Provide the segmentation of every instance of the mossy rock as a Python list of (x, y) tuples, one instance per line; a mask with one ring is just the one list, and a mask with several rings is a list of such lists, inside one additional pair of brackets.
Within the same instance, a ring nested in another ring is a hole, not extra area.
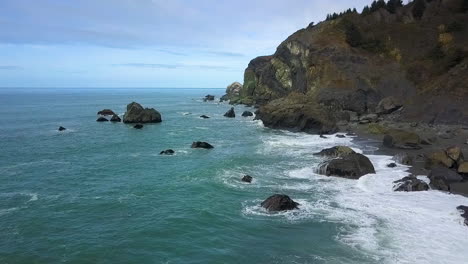
[(387, 133), (388, 129), (382, 125), (377, 123), (372, 123), (368, 125), (367, 130), (369, 133), (373, 134), (382, 135)]

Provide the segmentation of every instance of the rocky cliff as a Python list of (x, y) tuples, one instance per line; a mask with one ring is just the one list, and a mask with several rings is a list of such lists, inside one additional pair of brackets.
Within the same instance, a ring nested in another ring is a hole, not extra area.
[(403, 106), (393, 118), (404, 121), (414, 121), (441, 124), (468, 124), (468, 17), (466, 0), (422, 0), (424, 7), (421, 15), (416, 17), (414, 10), (415, 6), (414, 2), (398, 8), (392, 13), (383, 7), (367, 14), (348, 13), (332, 20), (325, 21), (298, 31), (281, 43), (273, 55), (259, 57), (252, 60), (245, 71), (243, 86), (236, 101), (246, 104), (258, 106), (257, 117), (263, 120), (267, 126), (322, 133), (332, 132), (336, 130), (336, 123), (348, 121), (356, 116), (362, 116), (376, 112), (376, 108), (381, 100), (390, 98)]

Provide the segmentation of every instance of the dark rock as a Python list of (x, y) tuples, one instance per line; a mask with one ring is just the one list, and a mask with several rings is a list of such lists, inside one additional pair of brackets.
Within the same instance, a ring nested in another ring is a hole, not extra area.
[(215, 148), (212, 145), (206, 142), (202, 142), (198, 141), (197, 142), (193, 142), (191, 146), (191, 148), (199, 148), (210, 149)]
[(121, 122), (121, 118), (117, 115), (113, 115), (111, 119), (109, 120), (112, 122)]
[(248, 175), (244, 175), (242, 179), (241, 180), (241, 181), (249, 183), (251, 183), (253, 179), (252, 177)]
[(420, 149), (422, 148), (418, 145), (422, 142), (420, 138), (417, 134), (403, 130), (397, 129), (391, 129), (387, 130), (383, 140), (383, 145), (390, 148), (411, 149)]
[(224, 115), (226, 117), (231, 118), (235, 118), (235, 114), (234, 107), (231, 107), (231, 109), (227, 111)]
[(214, 95), (206, 95), (204, 99), (202, 99), (206, 102), (207, 101), (212, 101), (216, 98), (215, 97)]
[(393, 158), (393, 160), (400, 164), (410, 166), (414, 164), (414, 157), (411, 155), (407, 153), (397, 153)]
[(366, 114), (368, 115), (361, 116), (359, 119), (359, 123), (362, 124), (373, 123), (378, 121), (378, 115), (376, 114)]
[(442, 167), (438, 167), (431, 170), (428, 176), (430, 180), (430, 184), (432, 188), (439, 190), (446, 191), (450, 191), (450, 185), (454, 183), (458, 183), (462, 181), (464, 179), (459, 174), (447, 168)]
[(286, 195), (276, 194), (271, 196), (261, 203), (261, 206), (271, 212), (274, 211), (283, 211), (297, 209), (299, 204), (291, 199), (290, 197)]
[(200, 118), (207, 119), (211, 118), (210, 117), (206, 115), (201, 115)]
[(242, 117), (249, 117), (255, 115), (251, 112), (249, 111), (245, 111), (242, 113)]
[(320, 137), (321, 138), (326, 139), (329, 138), (321, 134)]
[(327, 161), (319, 165), (319, 173), (328, 176), (336, 176), (351, 179), (358, 179), (363, 176), (367, 174), (375, 174), (375, 170), (373, 165), (367, 157), (361, 154), (356, 153), (352, 153), (338, 158)]
[(175, 151), (171, 149), (166, 149), (168, 150), (164, 150), (160, 152), (160, 155), (172, 155), (176, 152)]
[(397, 166), (397, 164), (395, 163), (391, 163), (387, 164), (387, 167), (392, 168), (398, 167)]
[(401, 108), (402, 106), (401, 102), (394, 97), (392, 96), (384, 98), (380, 101), (376, 108), (376, 113), (380, 115), (393, 113), (395, 111)]
[(229, 101), (229, 96), (226, 94), (224, 95), (220, 98), (220, 102)]
[(450, 191), (452, 194), (456, 194), (461, 195), (468, 196), (468, 182), (459, 182), (457, 183), (451, 183), (449, 186)]
[(468, 206), (458, 206), (457, 209), (458, 210), (462, 212), (461, 216), (465, 219), (464, 222), (464, 224), (468, 226)]
[(128, 105), (127, 106), (127, 111), (124, 116), (123, 118), (123, 122), (126, 123), (157, 123), (162, 122), (161, 115), (159, 112), (152, 108), (144, 108), (139, 104), (135, 102), (133, 102)]
[(426, 191), (430, 188), (429, 187), (424, 181), (418, 179), (414, 176), (409, 176), (394, 182), (397, 185), (394, 185), (394, 191), (402, 191), (406, 192), (421, 191)]
[(66, 128), (61, 126), (58, 128), (58, 131), (62, 131), (66, 130)]
[(112, 110), (108, 109), (103, 109), (105, 110), (102, 110), (97, 113), (98, 115), (107, 116), (111, 116), (116, 115)]
[(356, 153), (352, 149), (346, 146), (335, 146), (335, 147), (324, 149), (317, 153), (315, 153), (312, 155), (318, 156), (322, 156), (332, 158), (346, 156), (346, 155)]
[(142, 129), (144, 126), (141, 124), (137, 124), (133, 126), (135, 129)]
[(100, 117), (95, 121), (100, 122), (108, 122), (109, 120), (103, 117)]
[(346, 138), (346, 136), (345, 135), (337, 134), (336, 137), (339, 138)]

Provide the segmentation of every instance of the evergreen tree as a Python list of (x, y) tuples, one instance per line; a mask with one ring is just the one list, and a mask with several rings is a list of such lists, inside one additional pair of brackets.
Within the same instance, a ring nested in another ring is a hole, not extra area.
[(386, 6), (387, 11), (388, 11), (393, 14), (396, 13), (397, 8), (402, 7), (403, 5), (403, 1), (401, 0), (389, 0)]
[(365, 16), (366, 15), (370, 14), (371, 12), (369, 6), (366, 5), (363, 9), (361, 13), (361, 14)]
[(415, 0), (413, 6), (412, 13), (414, 18), (419, 19), (421, 19), (423, 15), (426, 8), (426, 5), (425, 0)]

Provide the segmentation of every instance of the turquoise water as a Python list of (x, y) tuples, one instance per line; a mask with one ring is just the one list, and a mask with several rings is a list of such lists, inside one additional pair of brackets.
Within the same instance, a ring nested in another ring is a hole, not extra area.
[[(315, 136), (264, 128), (261, 122), (239, 116), (246, 107), (236, 106), (237, 117), (231, 120), (222, 116), (231, 107), (223, 103), (205, 103), (200, 98), (209, 93), (221, 96), (224, 90), (183, 89), (171, 90), (118, 89), (82, 90), (0, 90), (0, 226), (0, 263), (458, 263), (467, 257), (464, 248), (468, 241), (467, 231), (455, 207), (466, 202), (466, 198), (433, 191), (415, 194), (392, 193), (391, 182), (406, 175), (406, 168), (389, 169), (385, 167), (391, 157), (372, 155), (374, 145), (331, 137), (328, 141)], [(312, 153), (337, 144), (348, 145), (369, 154), (377, 170), (377, 175), (363, 177), (358, 181), (324, 177), (313, 173), (319, 161)], [(147, 107), (154, 107), (162, 113), (163, 123), (147, 125), (141, 130), (137, 130), (128, 125), (96, 122), (96, 112), (108, 107), (120, 114), (124, 113), (126, 104), (136, 101)], [(258, 206), (261, 201), (274, 193), (286, 193), (301, 204), (300, 210), (270, 215)], [(212, 150), (190, 149), (191, 141), (207, 141), (216, 147)], [(251, 185), (239, 182), (244, 173), (253, 176), (255, 181)], [(170, 148), (176, 151), (175, 156), (160, 156), (159, 151)], [(63, 132), (56, 131), (59, 125), (68, 128)], [(202, 114), (209, 115), (212, 119), (199, 119)], [(434, 237), (434, 230), (445, 231)]]

